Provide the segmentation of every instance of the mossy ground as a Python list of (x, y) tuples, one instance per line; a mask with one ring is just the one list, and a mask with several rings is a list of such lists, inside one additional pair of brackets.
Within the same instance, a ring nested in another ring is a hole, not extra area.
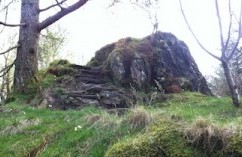
[[(5, 105), (0, 107), (0, 156), (14, 156), (18, 157), (31, 155), (46, 156), (97, 156), (114, 156), (117, 151), (122, 156), (129, 156), (134, 153), (138, 156), (142, 156), (150, 154), (149, 156), (163, 156), (192, 156), (196, 153), (201, 156), (224, 156), (228, 155), (241, 156), (242, 138), (240, 134), (242, 121), (242, 109), (233, 107), (229, 98), (218, 98), (205, 96), (198, 93), (183, 93), (170, 95), (166, 102), (151, 104), (138, 105), (136, 108), (128, 109), (122, 116), (109, 113), (105, 109), (92, 107), (87, 107), (79, 111), (73, 110), (64, 111), (47, 109), (39, 109), (26, 104), (25, 102), (26, 96), (20, 95), (13, 101)], [(220, 129), (228, 132), (232, 136), (228, 136), (228, 145), (222, 150), (216, 150), (209, 152), (187, 140), (185, 130), (189, 129), (190, 133), (189, 139), (196, 139), (191, 135), (196, 135), (202, 133), (198, 135), (207, 135), (200, 131), (205, 131), (213, 129), (211, 123)], [(200, 126), (201, 130), (196, 130), (194, 134), (190, 132), (192, 128), (197, 128), (193, 124)], [(210, 122), (206, 125), (198, 124), (197, 119), (204, 119), (204, 122)]]

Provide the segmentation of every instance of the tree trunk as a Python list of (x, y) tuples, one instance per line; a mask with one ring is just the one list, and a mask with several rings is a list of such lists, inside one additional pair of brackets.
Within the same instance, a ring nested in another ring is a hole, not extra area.
[(10, 70), (6, 75), (6, 87), (5, 85), (6, 89), (6, 98), (8, 98), (11, 92), (11, 85), (10, 74)]
[(238, 91), (238, 87), (235, 83), (233, 77), (231, 73), (231, 69), (230, 71), (229, 66), (227, 62), (222, 59), (222, 61), (221, 59), (222, 65), (224, 72), (229, 88), (231, 96), (233, 103), (233, 104), (235, 107), (239, 107), (240, 105), (240, 96)]
[(14, 90), (18, 92), (22, 92), (24, 93), (28, 92), (28, 87), (27, 85), (33, 80), (36, 73), (38, 69), (37, 52), (38, 45), (39, 41), (39, 31), (38, 27), (39, 19), (39, 0), (22, 0), (21, 3), (21, 22), (19, 23), (24, 23), (25, 25), (20, 27), (19, 34), (19, 39), (18, 44), (19, 42), (20, 46), (17, 50), (17, 56), (15, 62), (14, 83)]

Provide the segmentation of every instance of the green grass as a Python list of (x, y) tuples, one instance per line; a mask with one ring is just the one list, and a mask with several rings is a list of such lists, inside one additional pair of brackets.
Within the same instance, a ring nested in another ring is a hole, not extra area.
[[(42, 157), (57, 156), (65, 156), (101, 157), (117, 143), (138, 137), (143, 137), (139, 140), (143, 141), (148, 138), (149, 132), (147, 132), (151, 126), (162, 127), (156, 124), (162, 119), (169, 122), (176, 123), (184, 127), (193, 123), (200, 118), (206, 119), (221, 127), (232, 126), (241, 130), (242, 122), (242, 109), (233, 107), (229, 98), (218, 98), (205, 96), (198, 93), (171, 94), (166, 102), (140, 106), (129, 110), (120, 116), (108, 113), (105, 109), (91, 107), (87, 107), (79, 111), (72, 110), (62, 111), (47, 109), (39, 109), (25, 104), (23, 100), (24, 96), (6, 105), (0, 107), (3, 112), (0, 112), (0, 156), (14, 156), (18, 157), (31, 155), (31, 153)], [(237, 147), (239, 142), (235, 141)], [(179, 135), (180, 131), (175, 133)], [(180, 141), (183, 138), (179, 136)]]
[[(4, 112), (0, 113), (0, 156), (27, 156), (32, 151), (46, 141), (47, 143), (43, 150), (39, 150), (41, 156), (103, 156), (108, 146), (123, 137), (138, 131), (140, 130), (131, 131), (125, 124), (121, 124), (122, 118), (115, 115), (108, 114), (104, 109), (88, 107), (80, 111), (68, 110), (70, 111), (59, 111), (47, 109), (39, 109), (22, 104), (17, 101), (4, 106)], [(38, 121), (38, 125), (33, 125), (31, 124), (23, 127), (21, 122), (22, 120), (34, 121)], [(98, 115), (99, 119), (96, 121), (87, 120), (93, 115)], [(17, 130), (16, 133), (9, 133), (8, 129), (5, 128), (10, 127)]]
[(156, 104), (156, 106), (157, 106), (155, 110), (158, 108), (166, 117), (173, 116), (177, 116), (188, 122), (192, 122), (193, 121), (199, 117), (205, 117), (213, 120), (217, 123), (218, 123), (222, 125), (232, 122), (239, 122), (239, 119), (241, 119), (242, 112), (242, 108), (237, 108), (233, 106), (231, 101), (230, 98), (218, 98), (206, 96), (198, 93), (184, 93), (182, 94), (175, 94), (171, 95), (171, 98), (164, 103)]

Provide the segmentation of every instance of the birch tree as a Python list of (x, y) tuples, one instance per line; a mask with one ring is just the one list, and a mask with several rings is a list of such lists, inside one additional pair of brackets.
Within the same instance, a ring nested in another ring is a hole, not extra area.
[[(234, 107), (238, 107), (241, 105), (240, 100), (240, 96), (238, 90), (238, 85), (237, 85), (233, 76), (232, 73), (230, 66), (230, 62), (237, 50), (242, 34), (241, 35), (242, 29), (241, 31), (242, 23), (241, 24), (242, 16), (242, 1), (240, 1), (240, 11), (238, 15), (235, 14), (232, 9), (231, 4), (231, 0), (227, 0), (228, 4), (228, 8), (227, 12), (229, 17), (227, 26), (225, 26), (223, 22), (222, 24), (221, 12), (218, 0), (214, 0), (215, 4), (215, 8), (217, 16), (218, 25), (220, 40), (220, 49), (221, 55), (219, 56), (216, 55), (212, 52), (207, 49), (200, 41), (197, 36), (194, 32), (190, 25), (183, 9), (182, 2), (182, 0), (179, 0), (180, 4), (181, 12), (186, 23), (191, 33), (196, 41), (203, 50), (211, 56), (216, 59), (221, 63), (223, 70), (227, 83), (233, 103)], [(227, 32), (228, 33), (224, 33), (224, 28), (228, 27)], [(233, 24), (234, 20), (236, 23), (236, 25)], [(231, 46), (230, 42), (233, 42), (232, 46)], [(235, 30), (237, 31), (232, 31)]]

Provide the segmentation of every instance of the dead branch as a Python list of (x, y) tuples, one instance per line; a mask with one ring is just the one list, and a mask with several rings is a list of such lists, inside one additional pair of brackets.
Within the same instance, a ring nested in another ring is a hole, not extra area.
[(58, 7), (62, 10), (65, 8), (63, 7), (62, 7), (58, 0), (55, 0), (57, 5), (58, 5)]
[(4, 22), (0, 21), (0, 25), (11, 27), (16, 27), (23, 26), (27, 25), (25, 23), (15, 24), (8, 24)]
[(0, 53), (0, 55), (6, 54), (7, 53), (14, 49), (18, 48), (19, 46), (20, 48), (20, 44), (19, 44), (15, 46), (10, 48), (5, 51)]
[(17, 0), (11, 0), (8, 4), (3, 7), (0, 11), (1, 12), (7, 9), (8, 9), (9, 6)]
[(188, 26), (188, 28), (190, 31), (192, 35), (201, 48), (207, 53), (216, 59), (220, 61), (221, 61), (221, 58), (215, 55), (205, 48), (201, 42), (200, 42), (195, 34), (191, 28), (189, 23), (184, 12), (183, 7), (181, 1), (182, 0), (179, 0), (181, 12), (185, 21), (186, 25)]
[(68, 0), (63, 0), (60, 2), (59, 2), (56, 0), (57, 3), (47, 7), (43, 9), (40, 9), (39, 12), (43, 12), (55, 7), (58, 6), (62, 8), (61, 11), (63, 8), (61, 5), (65, 2)]
[(39, 31), (40, 31), (49, 26), (63, 17), (72, 12), (78, 9), (85, 4), (88, 0), (79, 0), (79, 1), (70, 6), (66, 8), (65, 8), (54, 15), (49, 17), (40, 23), (39, 24)]

